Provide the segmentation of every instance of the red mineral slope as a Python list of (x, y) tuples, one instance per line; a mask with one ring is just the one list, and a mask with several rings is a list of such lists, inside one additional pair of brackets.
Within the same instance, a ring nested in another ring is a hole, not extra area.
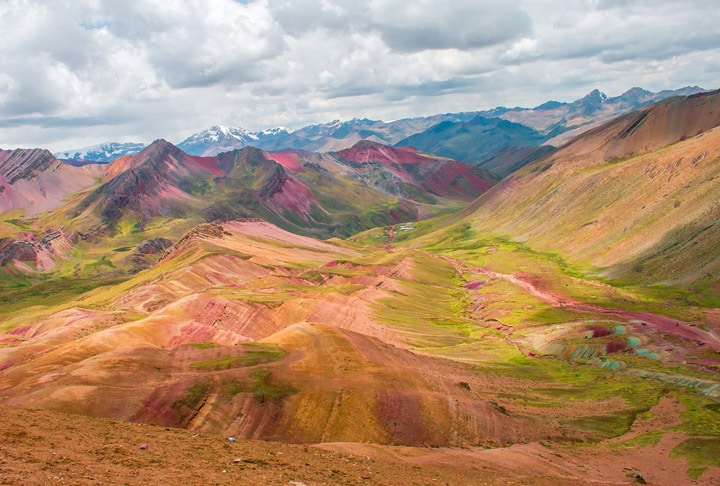
[(292, 172), (302, 172), (303, 168), (301, 163), (298, 159), (298, 154), (306, 154), (306, 152), (290, 149), (279, 151), (265, 152), (266, 157), (273, 160)]
[(392, 147), (365, 140), (349, 148), (333, 154), (342, 162), (363, 171), (374, 165), (380, 165), (405, 182), (412, 184), (433, 195), (467, 201), (472, 200), (486, 191), (495, 184), (496, 178), (488, 172), (451, 159), (424, 154), (410, 147)]

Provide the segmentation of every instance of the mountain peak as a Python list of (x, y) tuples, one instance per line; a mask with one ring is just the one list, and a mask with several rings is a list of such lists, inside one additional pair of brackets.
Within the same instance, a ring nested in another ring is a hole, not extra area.
[(162, 138), (155, 140), (135, 156), (133, 160), (142, 161), (150, 159), (155, 159), (163, 157), (167, 154), (171, 153), (178, 154), (185, 154), (182, 150), (173, 144)]
[(603, 105), (608, 99), (607, 95), (598, 89), (594, 89), (584, 97), (570, 104), (570, 112), (583, 116), (592, 116), (602, 109)]
[(580, 100), (596, 100), (605, 101), (608, 99), (607, 95), (596, 88), (590, 92), (584, 97)]

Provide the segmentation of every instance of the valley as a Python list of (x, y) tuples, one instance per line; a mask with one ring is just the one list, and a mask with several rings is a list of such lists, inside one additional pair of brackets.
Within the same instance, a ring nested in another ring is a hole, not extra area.
[[(45, 154), (27, 160), (25, 199), (10, 198), (13, 172), (0, 165), (7, 190), (2, 192), (0, 351), (1, 472), (13, 483), (190, 480), (227, 484), (239, 481), (321, 484), (427, 484), (435, 480), (453, 484), (712, 484), (720, 481), (720, 314), (718, 264), (720, 95), (717, 91), (666, 100), (601, 124), (503, 178), (440, 154), (365, 140), (338, 151), (238, 149), (211, 156), (190, 155), (162, 139), (107, 166), (69, 167)], [(26, 189), (46, 185), (47, 167), (89, 172), (51, 193)]]

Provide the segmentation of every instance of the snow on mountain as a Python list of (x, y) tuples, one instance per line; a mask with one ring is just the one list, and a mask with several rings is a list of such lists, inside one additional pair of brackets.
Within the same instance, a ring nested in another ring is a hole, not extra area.
[(273, 128), (266, 129), (256, 133), (259, 138), (282, 136), (289, 134), (292, 132), (290, 129), (283, 127), (275, 127)]
[(250, 132), (242, 128), (236, 127), (228, 127), (216, 125), (205, 130), (194, 134), (187, 138), (177, 145), (181, 149), (190, 155), (211, 156), (241, 148), (248, 146), (257, 145), (258, 141), (286, 135), (291, 131), (282, 127), (266, 129), (259, 132)]
[(63, 160), (76, 161), (89, 161), (101, 163), (108, 163), (123, 155), (133, 155), (138, 153), (145, 148), (146, 144), (129, 142), (125, 143), (113, 142), (107, 142), (82, 148), (68, 150), (57, 152), (53, 154), (56, 158)]

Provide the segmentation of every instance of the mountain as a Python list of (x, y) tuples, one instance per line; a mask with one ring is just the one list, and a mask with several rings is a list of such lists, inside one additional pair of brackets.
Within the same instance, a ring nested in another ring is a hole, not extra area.
[(474, 165), (478, 168), (486, 170), (496, 175), (500, 178), (504, 178), (513, 172), (533, 162), (550, 154), (557, 149), (549, 145), (541, 145), (539, 146), (508, 146), (500, 150), (490, 157)]
[[(362, 180), (386, 193), (399, 195), (412, 199), (418, 187), (430, 195), (467, 201), (472, 200), (490, 188), (496, 181), (495, 177), (489, 172), (476, 169), (470, 166), (451, 159), (445, 159), (419, 153), (412, 148), (398, 147), (391, 147), (368, 141), (362, 141), (350, 148), (334, 153), (341, 163), (347, 164), (357, 170)], [(398, 179), (410, 184), (413, 190), (407, 193), (398, 188)]]
[(633, 281), (664, 282), (686, 285), (710, 285), (718, 289), (717, 275), (720, 270), (716, 235), (720, 233), (720, 209), (716, 195), (720, 193), (720, 92), (716, 91), (684, 97), (675, 97), (621, 117), (577, 137), (556, 152), (512, 174), (472, 205), (475, 211), (469, 219), (480, 228), (509, 235), (539, 249), (558, 251), (575, 261), (597, 267), (606, 275), (626, 278)]
[(410, 135), (424, 130), (438, 123), (445, 121), (464, 121), (472, 118), (473, 114), (469, 113), (457, 113), (411, 118), (388, 122), (358, 118), (343, 122), (338, 119), (328, 123), (307, 126), (282, 136), (259, 142), (257, 146), (266, 150), (279, 150), (287, 148), (315, 152), (338, 151), (351, 147), (361, 140), (366, 140), (386, 144), (394, 144)]
[(129, 143), (108, 142), (78, 149), (68, 150), (54, 153), (55, 157), (72, 164), (77, 165), (82, 165), (88, 163), (108, 163), (123, 155), (132, 155), (142, 151), (146, 144), (127, 142)]
[(49, 151), (41, 149), (0, 150), (0, 212), (5, 213), (16, 212), (25, 216), (31, 216), (60, 207), (69, 195), (93, 185), (102, 168), (97, 165), (87, 165), (83, 167), (76, 167), (59, 161)]
[(487, 118), (478, 116), (468, 121), (460, 123), (454, 122), (443, 122), (424, 132), (409, 137), (399, 142), (397, 146), (410, 146), (422, 151), (452, 158), (476, 165), (495, 155), (500, 151), (509, 147), (537, 146), (545, 139), (544, 135), (529, 127), (499, 118)]
[(289, 130), (281, 127), (269, 129), (258, 132), (252, 133), (240, 128), (235, 128), (220, 126), (212, 126), (207, 130), (196, 133), (187, 138), (178, 144), (178, 148), (192, 155), (207, 156), (211, 156), (248, 146), (258, 146), (289, 134)]
[(68, 213), (70, 217), (101, 224), (115, 232), (119, 226), (129, 225), (139, 231), (156, 218), (187, 219), (194, 222), (259, 217), (302, 234), (331, 235), (346, 235), (375, 226), (416, 220), (420, 216), (446, 211), (483, 193), (496, 182), (492, 175), (456, 161), (425, 156), (409, 149), (396, 149), (365, 141), (346, 151), (324, 155), (299, 151), (266, 152), (250, 147), (222, 153), (214, 157), (191, 156), (164, 140), (158, 140), (135, 156), (116, 159), (106, 170), (103, 183), (85, 197)]
[[(422, 132), (417, 133), (398, 142), (398, 146), (413, 146), (420, 150), (457, 159), (491, 171), (503, 176), (549, 153), (553, 146), (561, 145), (570, 139), (614, 117), (668, 97), (688, 95), (704, 91), (698, 87), (688, 87), (677, 90), (655, 93), (639, 88), (633, 88), (619, 96), (611, 98), (596, 89), (572, 103), (549, 101), (531, 109), (499, 107), (485, 112), (479, 112), (474, 119), (466, 121), (442, 122)], [(549, 148), (532, 149), (543, 144)]]
[(186, 208), (194, 202), (189, 194), (182, 191), (179, 186), (191, 183), (190, 181), (221, 174), (211, 160), (187, 155), (175, 146), (163, 140), (157, 140), (135, 156), (129, 158), (123, 157), (112, 163), (107, 172), (116, 175), (82, 199), (73, 212), (76, 216), (89, 209), (98, 212), (103, 223), (112, 227), (122, 218), (126, 216), (132, 217), (140, 228), (153, 217), (181, 216)]
[[(334, 120), (327, 123), (306, 126), (294, 131), (281, 127), (252, 132), (243, 129), (216, 125), (188, 137), (176, 145), (190, 155), (209, 156), (249, 146), (269, 150), (293, 149), (314, 152), (339, 151), (352, 146), (363, 139), (390, 145), (398, 144), (409, 137), (429, 130), (439, 123), (452, 123), (463, 124), (478, 116), (485, 118), (500, 118), (527, 126), (543, 134), (545, 144), (560, 145), (574, 136), (613, 117), (668, 97), (690, 95), (704, 90), (696, 86), (654, 93), (640, 88), (633, 88), (619, 96), (609, 98), (597, 89), (573, 103), (549, 101), (531, 109), (498, 107), (483, 111), (439, 114), (430, 116), (409, 118), (388, 122), (356, 118), (346, 121)], [(103, 144), (54, 153), (57, 158), (79, 165), (89, 162), (107, 163), (123, 155), (134, 155), (144, 148), (145, 144), (108, 142)], [(466, 151), (437, 152), (467, 162), (473, 162), (471, 154), (478, 149), (471, 148)]]
[(687, 96), (705, 91), (701, 88), (696, 86), (689, 86), (675, 90), (667, 90), (654, 93), (641, 88), (635, 87), (616, 97), (610, 97), (596, 89), (590, 92), (586, 96), (571, 103), (548, 102), (532, 109), (524, 108), (515, 108), (507, 110), (498, 116), (504, 119), (528, 126), (545, 134), (545, 144), (559, 146), (576, 136), (615, 117), (638, 109), (666, 98), (677, 96)]

